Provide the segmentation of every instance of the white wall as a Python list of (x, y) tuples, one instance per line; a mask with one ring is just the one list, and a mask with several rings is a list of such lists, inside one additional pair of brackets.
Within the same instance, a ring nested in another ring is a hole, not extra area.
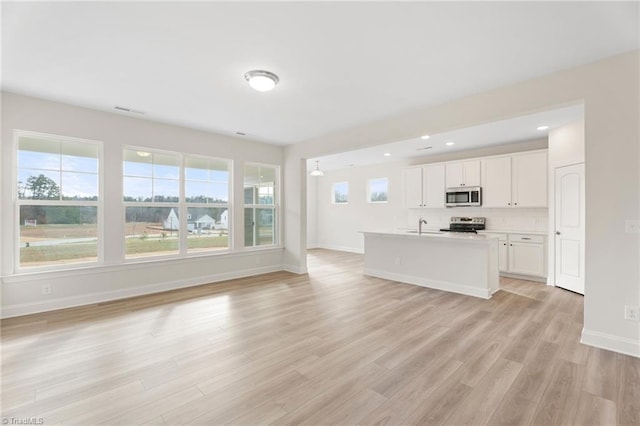
[[(234, 178), (232, 185), (235, 200), (243, 200), (243, 179), (242, 172), (245, 162), (256, 162), (282, 165), (283, 148), (135, 118), (6, 93), (2, 93), (2, 181), (0, 187), (0, 208), (4, 213), (0, 228), (2, 284), (2, 315), (6, 316), (63, 307), (168, 289), (282, 269), (283, 250), (279, 248), (266, 251), (251, 251), (243, 249), (243, 211), (240, 203), (232, 207), (233, 245), (238, 253), (213, 255), (138, 264), (123, 264), (124, 207), (122, 201), (122, 145), (130, 145), (229, 158), (234, 159)], [(12, 193), (13, 133), (14, 129), (26, 130), (102, 141), (104, 146), (104, 265), (79, 271), (34, 273), (18, 275), (14, 274), (13, 243), (14, 230)], [(41, 295), (41, 285), (45, 282), (52, 283), (52, 295)]]
[(638, 235), (624, 233), (625, 220), (640, 218), (640, 130), (638, 124), (640, 113), (640, 52), (637, 50), (600, 61), (433, 106), (427, 107), (285, 147), (285, 167), (294, 173), (287, 176), (287, 182), (295, 190), (286, 190), (284, 194), (288, 215), (299, 219), (286, 223), (287, 246), (286, 263), (306, 265), (305, 245), (300, 244), (302, 234), (307, 235), (299, 216), (306, 209), (305, 186), (297, 186), (306, 171), (290, 167), (301, 160), (415, 137), (422, 134), (432, 134), (579, 103), (585, 104), (585, 155), (587, 198), (586, 216), (586, 287), (583, 342), (640, 357), (640, 323), (624, 320), (624, 305), (637, 305), (640, 300), (640, 239)]
[[(316, 247), (361, 253), (363, 252), (363, 237), (360, 232), (364, 230), (376, 230), (393, 229), (407, 225), (407, 211), (403, 207), (402, 182), (402, 163), (391, 164), (349, 168), (325, 172), (324, 176), (317, 179), (317, 202), (315, 206), (317, 213), (317, 238)], [(387, 203), (367, 203), (367, 183), (369, 179), (387, 177), (389, 181), (389, 199)], [(348, 204), (333, 204), (331, 199), (332, 195), (332, 185), (337, 182), (349, 182)]]
[(554, 234), (555, 230), (554, 220), (555, 216), (555, 168), (584, 162), (585, 158), (585, 124), (583, 120), (552, 130), (549, 133), (548, 168), (548, 192), (549, 196), (548, 203), (549, 209), (548, 254), (548, 284), (555, 285), (555, 238)]
[(318, 248), (318, 200), (317, 196), (320, 179), (315, 177), (309, 177), (307, 180), (307, 248)]

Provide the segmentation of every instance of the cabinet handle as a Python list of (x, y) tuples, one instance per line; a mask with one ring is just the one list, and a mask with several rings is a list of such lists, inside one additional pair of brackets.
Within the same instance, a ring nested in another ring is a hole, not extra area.
[(561, 232), (560, 231), (556, 231), (555, 234), (557, 235), (561, 235)]
[(506, 246), (506, 243), (503, 243), (504, 246)]
[(520, 239), (525, 240), (531, 240), (531, 238), (527, 237), (523, 237)]
[(513, 246), (513, 244), (510, 244), (510, 246)]
[(508, 204), (509, 205), (511, 205), (510, 201)]
[(517, 205), (519, 203), (514, 203), (514, 205)]

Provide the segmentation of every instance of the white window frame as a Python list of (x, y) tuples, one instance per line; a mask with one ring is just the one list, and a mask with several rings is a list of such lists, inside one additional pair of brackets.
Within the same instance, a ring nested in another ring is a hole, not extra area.
[[(376, 178), (372, 178), (367, 180), (367, 202), (373, 204), (383, 204), (388, 203), (389, 195), (389, 178), (387, 177), (380, 177)], [(386, 200), (376, 201), (372, 200), (371, 198), (372, 194), (371, 187), (373, 182), (376, 181), (380, 181), (385, 179), (387, 187), (386, 190), (387, 198)]]
[[(104, 146), (102, 141), (30, 131), (22, 130), (14, 130), (13, 151), (13, 166), (12, 175), (13, 185), (12, 196), (14, 207), (13, 223), (14, 235), (13, 266), (16, 273), (77, 269), (100, 265), (104, 264), (104, 165), (103, 161), (104, 155)], [(19, 141), (22, 137), (90, 144), (97, 146), (98, 176), (98, 201), (71, 200), (44, 200), (20, 199), (18, 192), (18, 161)], [(20, 266), (20, 209), (22, 205), (58, 206), (97, 207), (97, 257), (95, 261), (72, 262), (52, 265), (30, 266)]]
[[(331, 203), (335, 205), (345, 205), (349, 204), (349, 182), (347, 181), (341, 181), (339, 182), (334, 182), (331, 187)], [(336, 201), (336, 186), (340, 185), (341, 184), (346, 184), (346, 201), (342, 202), (343, 201)]]
[[(245, 162), (243, 165), (243, 172), (242, 176), (243, 188), (242, 209), (243, 215), (243, 222), (242, 227), (243, 231), (242, 240), (243, 251), (265, 250), (280, 247), (282, 239), (280, 206), (281, 190), (281, 165), (255, 162)], [(244, 180), (245, 176), (244, 171), (246, 166), (253, 166), (274, 168), (275, 172), (274, 203), (269, 205), (265, 204), (246, 204), (244, 201)], [(272, 207), (274, 212), (274, 224), (275, 228), (274, 233), (274, 240), (273, 244), (265, 245), (256, 245), (256, 234), (254, 231), (253, 246), (247, 246), (243, 243), (245, 238), (244, 231), (245, 227), (244, 218), (244, 210), (247, 208), (251, 208), (255, 210), (257, 208), (264, 208), (266, 207)]]

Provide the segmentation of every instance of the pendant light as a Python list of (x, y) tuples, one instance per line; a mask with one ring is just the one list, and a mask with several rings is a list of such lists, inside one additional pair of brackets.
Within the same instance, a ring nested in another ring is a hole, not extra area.
[(319, 162), (320, 161), (316, 160), (316, 169), (311, 171), (310, 174), (311, 176), (318, 177), (322, 176), (325, 174), (320, 170), (319, 169)]

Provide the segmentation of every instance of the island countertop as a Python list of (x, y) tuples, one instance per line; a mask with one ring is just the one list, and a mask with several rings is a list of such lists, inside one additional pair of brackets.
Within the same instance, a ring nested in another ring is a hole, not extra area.
[(401, 237), (409, 239), (418, 239), (431, 238), (440, 239), (444, 241), (448, 240), (457, 241), (484, 242), (497, 239), (500, 237), (494, 234), (479, 234), (455, 232), (447, 232), (435, 230), (423, 230), (422, 234), (418, 234), (418, 231), (408, 230), (379, 230), (375, 231), (365, 230), (360, 232), (366, 235), (388, 236), (397, 237)]

